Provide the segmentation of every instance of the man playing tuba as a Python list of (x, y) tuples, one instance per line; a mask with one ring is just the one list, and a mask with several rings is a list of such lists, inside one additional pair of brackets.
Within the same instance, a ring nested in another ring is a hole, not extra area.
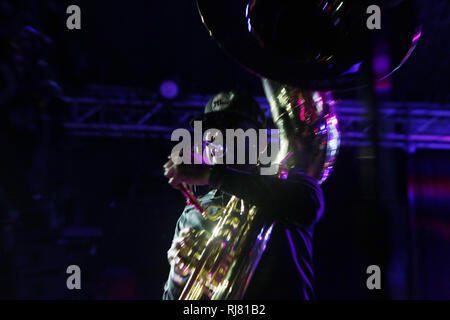
[[(269, 224), (275, 221), (267, 246), (245, 291), (244, 299), (314, 299), (313, 244), (313, 236), (314, 226), (322, 215), (324, 207), (323, 195), (318, 179), (309, 173), (306, 167), (292, 166), (273, 175), (260, 175), (258, 166), (247, 163), (218, 165), (204, 164), (177, 164), (171, 159), (164, 166), (165, 175), (169, 180), (169, 184), (176, 189), (182, 189), (185, 185), (208, 186), (210, 191), (197, 199), (212, 217), (225, 206), (232, 195), (237, 196), (250, 205), (258, 207), (258, 215)], [(163, 299), (167, 300), (178, 299), (192, 272), (192, 250), (196, 250), (198, 235), (203, 233), (212, 234), (216, 223), (210, 219), (206, 219), (191, 205), (187, 205), (177, 222), (172, 244), (168, 252), (170, 271), (168, 279), (164, 287)], [(260, 129), (265, 127), (264, 114), (256, 101), (247, 93), (233, 91), (219, 93), (209, 101), (201, 118), (203, 130), (214, 128), (223, 132), (227, 129)], [(222, 148), (225, 153), (231, 151)]]

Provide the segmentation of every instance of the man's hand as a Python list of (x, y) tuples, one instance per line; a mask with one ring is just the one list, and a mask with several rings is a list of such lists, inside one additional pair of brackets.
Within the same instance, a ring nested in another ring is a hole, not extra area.
[(193, 228), (185, 228), (180, 231), (178, 236), (174, 238), (171, 247), (167, 253), (168, 260), (173, 270), (172, 278), (175, 283), (179, 285), (184, 285), (191, 273), (193, 268), (198, 264), (199, 255), (204, 249), (210, 234), (204, 230), (198, 231)]
[(184, 247), (191, 244), (191, 237), (195, 229), (190, 228), (186, 228), (180, 231), (179, 236), (174, 239), (170, 248), (167, 253), (169, 263), (172, 267), (175, 274), (172, 277), (174, 282), (179, 285), (183, 285), (186, 281), (186, 277), (190, 275), (191, 271), (187, 266), (186, 257), (184, 257), (180, 254), (180, 250)]
[(209, 183), (210, 175), (212, 167), (207, 165), (199, 164), (175, 164), (171, 159), (164, 164), (164, 174), (169, 180), (169, 184), (176, 189), (180, 189), (181, 184), (184, 183), (188, 185), (208, 185)]

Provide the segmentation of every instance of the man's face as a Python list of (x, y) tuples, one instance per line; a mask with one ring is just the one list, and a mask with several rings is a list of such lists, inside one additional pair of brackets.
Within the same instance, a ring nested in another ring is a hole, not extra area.
[(219, 130), (209, 130), (204, 134), (203, 141), (203, 162), (210, 165), (215, 165), (220, 163), (224, 163), (225, 155), (227, 151), (226, 147), (226, 143), (224, 141), (225, 131)]
[(203, 135), (202, 146), (194, 145), (193, 154), (194, 158), (201, 159), (201, 163), (209, 165), (214, 165), (218, 164), (225, 163), (226, 147), (225, 138), (226, 128), (222, 128), (218, 129), (211, 127), (204, 131)]
[[(242, 165), (236, 165), (237, 161), (236, 154), (237, 156), (237, 147), (239, 144), (236, 138), (233, 144), (227, 145), (226, 129), (230, 129), (234, 130), (241, 129), (245, 131), (249, 129), (253, 129), (257, 130), (254, 126), (246, 121), (242, 121), (236, 124), (227, 126), (215, 126), (217, 127), (207, 126), (210, 128), (204, 132), (203, 139), (203, 147), (202, 162), (209, 165), (224, 164), (230, 165), (234, 167), (242, 167)], [(229, 152), (231, 152), (234, 156), (233, 163), (227, 163), (226, 159)], [(249, 149), (248, 141), (245, 141), (246, 164), (247, 166)], [(234, 146), (233, 150), (229, 150), (230, 146)], [(200, 155), (200, 152), (196, 153)]]

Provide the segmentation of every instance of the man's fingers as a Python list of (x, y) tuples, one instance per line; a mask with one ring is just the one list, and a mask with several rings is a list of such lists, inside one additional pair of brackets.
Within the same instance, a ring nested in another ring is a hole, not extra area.
[(182, 257), (181, 258), (178, 254), (178, 250), (170, 249), (168, 252), (168, 259), (169, 263), (173, 266), (176, 273), (184, 277), (190, 274), (190, 271)]
[(170, 178), (168, 183), (174, 188), (179, 190), (182, 188), (180, 187), (181, 181), (178, 176), (173, 176), (175, 177)]
[(191, 272), (190, 270), (185, 263), (181, 260), (177, 262), (174, 267), (175, 267), (174, 269), (176, 273), (184, 277), (190, 274)]
[[(172, 244), (170, 248), (167, 253), (168, 259), (170, 264), (174, 267), (174, 271), (179, 275), (183, 277), (187, 276), (192, 272), (187, 266), (186, 260), (188, 262), (190, 258), (189, 255), (189, 247), (192, 247), (193, 243), (193, 239), (192, 236), (195, 229), (191, 227), (187, 227), (180, 230), (179, 234), (173, 239)], [(184, 247), (186, 249), (187, 246), (188, 251), (183, 250)]]
[(167, 171), (173, 168), (177, 168), (177, 165), (175, 164), (170, 160), (170, 161), (165, 163), (163, 167), (165, 171)]
[(165, 169), (165, 173), (164, 173), (167, 178), (171, 178), (177, 173), (177, 169), (174, 167), (170, 167), (172, 168), (167, 168)]
[(188, 235), (189, 233), (193, 233), (191, 232), (195, 229), (191, 227), (185, 227), (187, 228), (182, 228), (184, 229), (180, 230), (179, 235), (181, 237)]
[(166, 169), (165, 174), (166, 177), (169, 178), (168, 184), (169, 183), (173, 188), (177, 189), (180, 189), (180, 185), (182, 181), (179, 175), (179, 171), (177, 167), (175, 166), (174, 166), (169, 169)]
[(179, 259), (178, 254), (178, 250), (173, 249), (169, 249), (171, 250), (168, 250), (167, 255), (168, 260), (170, 264), (171, 264), (178, 259)]
[(173, 166), (174, 164), (171, 158), (170, 160), (165, 163), (163, 167), (165, 168), (169, 168)]

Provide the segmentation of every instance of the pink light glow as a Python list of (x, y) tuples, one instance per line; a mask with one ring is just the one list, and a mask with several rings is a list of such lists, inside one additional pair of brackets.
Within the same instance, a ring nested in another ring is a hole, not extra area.
[(413, 42), (415, 42), (419, 40), (422, 34), (420, 30), (414, 37), (413, 40)]
[(337, 120), (336, 116), (334, 116), (332, 117), (327, 120), (327, 124), (330, 125), (336, 126), (338, 124), (338, 120)]

